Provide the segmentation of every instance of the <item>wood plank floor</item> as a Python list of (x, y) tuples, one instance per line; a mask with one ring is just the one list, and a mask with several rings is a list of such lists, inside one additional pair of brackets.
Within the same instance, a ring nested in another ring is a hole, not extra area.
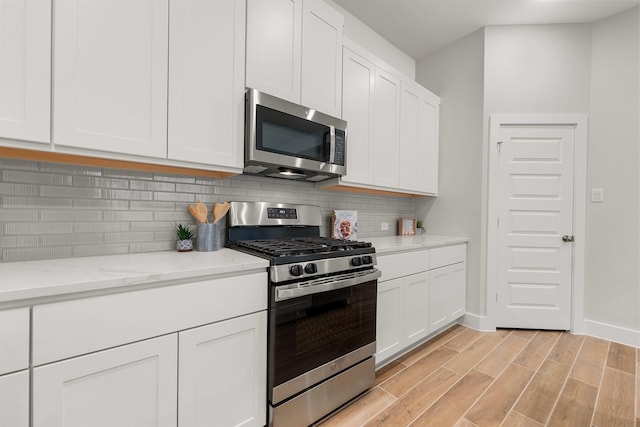
[(375, 387), (355, 401), (321, 422), (320, 427), (392, 426), (481, 427), (489, 426), (522, 427), (556, 426), (640, 427), (640, 349), (595, 338), (554, 331), (504, 330), (494, 332), (479, 332), (460, 325), (456, 325), (378, 371)]

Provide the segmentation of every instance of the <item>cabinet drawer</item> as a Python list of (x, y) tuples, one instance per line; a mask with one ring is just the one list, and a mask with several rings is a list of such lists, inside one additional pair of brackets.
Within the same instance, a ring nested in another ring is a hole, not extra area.
[(28, 368), (29, 364), (29, 308), (20, 308), (10, 310), (0, 311), (0, 374), (6, 373)]
[(452, 264), (465, 261), (466, 259), (466, 244), (460, 244), (458, 245), (450, 246), (432, 249), (430, 255), (431, 263), (430, 268), (433, 269)]
[(382, 275), (379, 281), (385, 281), (429, 270), (430, 256), (428, 249), (419, 251), (409, 252), (378, 256), (377, 259), (377, 266)]
[(68, 301), (35, 306), (33, 310), (33, 362), (38, 365), (148, 338), (267, 309), (267, 278), (265, 273), (217, 279)]

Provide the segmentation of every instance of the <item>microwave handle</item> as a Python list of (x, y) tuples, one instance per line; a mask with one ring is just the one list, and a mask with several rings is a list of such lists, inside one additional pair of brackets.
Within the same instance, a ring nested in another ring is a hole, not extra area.
[(335, 155), (336, 141), (335, 128), (332, 124), (329, 127), (329, 159), (328, 159), (330, 164), (334, 164), (335, 162)]

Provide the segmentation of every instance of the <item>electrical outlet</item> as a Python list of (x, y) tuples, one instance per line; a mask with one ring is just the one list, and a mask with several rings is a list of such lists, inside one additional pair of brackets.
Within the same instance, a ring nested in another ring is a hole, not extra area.
[(591, 191), (591, 202), (596, 203), (600, 203), (604, 202), (604, 189), (602, 188), (592, 188)]
[(384, 222), (382, 223), (381, 224), (381, 231), (385, 231), (389, 230), (389, 224)]

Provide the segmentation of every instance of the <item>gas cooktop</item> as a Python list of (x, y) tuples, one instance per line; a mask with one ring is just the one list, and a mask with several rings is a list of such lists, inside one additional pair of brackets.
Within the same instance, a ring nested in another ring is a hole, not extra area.
[(366, 242), (352, 241), (322, 237), (307, 237), (305, 238), (291, 238), (256, 240), (248, 240), (235, 242), (237, 246), (262, 254), (274, 257), (290, 256), (347, 251), (351, 251), (356, 249), (371, 248), (371, 243)]

